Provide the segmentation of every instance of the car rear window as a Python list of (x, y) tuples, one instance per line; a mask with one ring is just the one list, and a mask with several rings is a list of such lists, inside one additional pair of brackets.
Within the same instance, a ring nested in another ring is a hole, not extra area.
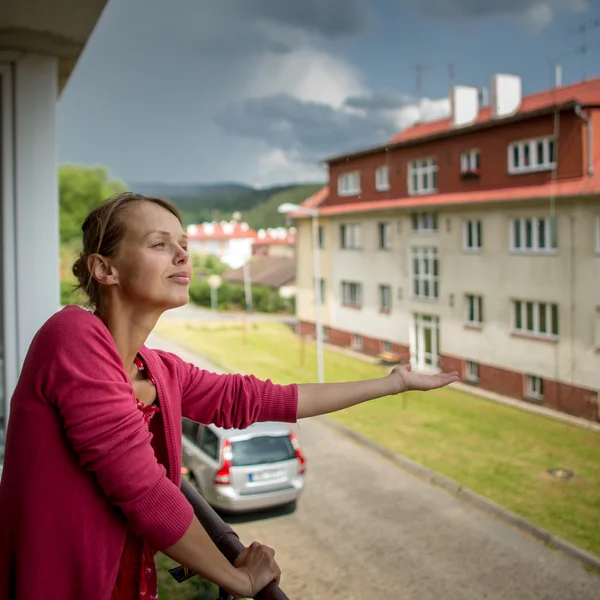
[(245, 466), (279, 462), (295, 459), (296, 455), (289, 436), (261, 436), (239, 441), (232, 441), (232, 466)]

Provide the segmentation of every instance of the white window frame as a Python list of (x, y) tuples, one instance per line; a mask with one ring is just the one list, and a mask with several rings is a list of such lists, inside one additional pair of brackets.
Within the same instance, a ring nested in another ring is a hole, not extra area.
[(364, 347), (364, 340), (362, 335), (358, 334), (353, 334), (352, 336), (351, 343), (352, 349), (359, 352), (362, 352)]
[(390, 191), (389, 172), (389, 165), (382, 165), (377, 167), (375, 171), (375, 185), (376, 191)]
[[(556, 253), (558, 247), (556, 218), (548, 217), (524, 217), (510, 219), (509, 238), (510, 251), (514, 253), (529, 254), (551, 254)], [(544, 227), (543, 228), (546, 243), (542, 246), (540, 245), (540, 226)], [(530, 223), (531, 231), (531, 246), (527, 247), (527, 237), (528, 223)], [(519, 244), (517, 247), (517, 242), (516, 229), (518, 225), (519, 231)], [(553, 229), (553, 218), (554, 220), (554, 232)]]
[[(379, 293), (379, 311), (387, 313), (391, 312), (392, 296), (392, 287), (388, 284), (380, 284), (378, 289)], [(387, 299), (387, 305), (385, 304)]]
[(324, 278), (320, 278), (319, 285), (319, 294), (321, 303), (324, 303), (326, 299), (326, 281)]
[(541, 377), (533, 375), (526, 375), (526, 397), (531, 400), (542, 401), (544, 398), (544, 381)]
[[(468, 220), (463, 223), (463, 248), (464, 252), (474, 253), (475, 252), (480, 252), (482, 248), (482, 221), (477, 219), (472, 220)], [(471, 238), (471, 245), (469, 242), (469, 238)]]
[(338, 195), (341, 197), (345, 197), (357, 195), (361, 194), (361, 176), (360, 171), (357, 170), (343, 173), (338, 176)]
[(358, 308), (362, 308), (362, 283), (347, 281), (342, 281), (342, 304), (347, 307)]
[[(556, 167), (556, 150), (557, 146), (553, 136), (542, 137), (517, 141), (509, 143), (507, 148), (508, 156), (508, 173), (512, 175), (552, 170)], [(519, 155), (519, 162), (524, 162), (524, 157), (527, 150), (529, 153), (529, 164), (515, 164), (514, 152), (516, 148)], [(537, 150), (538, 144), (542, 144), (543, 159), (540, 163), (537, 159)], [(550, 149), (552, 143), (553, 145), (553, 160), (550, 160)]]
[(382, 343), (382, 352), (388, 353), (392, 353), (393, 351), (393, 346), (392, 342), (385, 340)]
[(466, 321), (468, 325), (479, 327), (483, 326), (483, 296), (474, 294), (467, 294), (465, 298), (466, 300)]
[(381, 250), (391, 250), (391, 222), (382, 222), (377, 223), (378, 249)]
[(346, 250), (358, 250), (362, 249), (362, 227), (360, 223), (342, 223), (340, 226), (340, 248)]
[[(540, 302), (514, 299), (512, 303), (512, 328), (514, 332), (523, 335), (558, 340), (560, 333), (560, 308), (557, 303), (547, 302)], [(553, 327), (553, 307), (556, 307), (556, 331), (552, 331)], [(531, 305), (532, 323), (532, 327), (528, 328), (528, 313)], [(546, 331), (542, 331), (543, 320)], [(520, 320), (520, 327), (517, 321)]]
[[(438, 166), (436, 157), (428, 157), (409, 161), (407, 172), (407, 186), (409, 195), (424, 195), (434, 193), (438, 191), (437, 180)], [(416, 186), (414, 180), (415, 175), (417, 179)]]
[(465, 360), (465, 378), (467, 382), (474, 383), (479, 383), (480, 376), (479, 373), (480, 367), (479, 363), (469, 360)]
[(438, 214), (435, 212), (426, 211), (422, 212), (415, 212), (411, 213), (411, 225), (413, 232), (422, 233), (433, 233), (438, 231)]
[[(435, 300), (439, 299), (439, 257), (437, 247), (412, 247), (411, 251), (412, 289), (414, 298), (430, 300)], [(415, 270), (415, 262), (418, 268)], [(427, 288), (427, 293), (424, 292)]]
[(462, 151), (460, 160), (461, 168), (461, 174), (474, 174), (480, 172), (480, 154), (481, 154), (479, 149), (470, 149), (472, 150)]

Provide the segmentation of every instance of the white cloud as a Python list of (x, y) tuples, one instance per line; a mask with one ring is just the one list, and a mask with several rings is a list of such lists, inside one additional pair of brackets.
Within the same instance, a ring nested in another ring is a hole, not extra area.
[(256, 183), (260, 186), (271, 185), (282, 183), (324, 182), (326, 177), (326, 169), (318, 164), (303, 161), (298, 152), (293, 150), (287, 151), (278, 148), (269, 151), (258, 157), (258, 170)]

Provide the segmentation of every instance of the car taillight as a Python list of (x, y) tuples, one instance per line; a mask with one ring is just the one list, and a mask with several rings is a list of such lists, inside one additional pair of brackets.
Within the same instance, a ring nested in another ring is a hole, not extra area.
[(232, 456), (232, 451), (231, 444), (228, 440), (224, 440), (221, 456), (221, 467), (216, 473), (214, 479), (214, 485), (230, 485), (230, 472)]
[(298, 474), (303, 475), (306, 469), (306, 460), (302, 453), (297, 439), (294, 434), (290, 434), (290, 439), (293, 447), (295, 451), (296, 457), (298, 460)]

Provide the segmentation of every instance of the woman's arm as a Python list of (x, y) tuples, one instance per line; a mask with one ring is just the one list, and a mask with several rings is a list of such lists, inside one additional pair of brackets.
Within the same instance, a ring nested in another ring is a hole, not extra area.
[(458, 380), (457, 372), (429, 375), (412, 372), (410, 365), (400, 365), (393, 368), (389, 375), (381, 378), (345, 383), (303, 384), (298, 385), (298, 419), (335, 412), (366, 401), (413, 390), (426, 391), (445, 386)]

